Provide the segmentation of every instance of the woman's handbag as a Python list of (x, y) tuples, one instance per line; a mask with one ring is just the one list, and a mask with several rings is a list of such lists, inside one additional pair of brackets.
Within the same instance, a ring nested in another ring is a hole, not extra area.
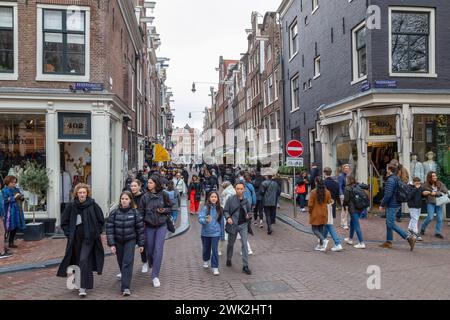
[(170, 233), (175, 233), (176, 229), (172, 219), (172, 217), (168, 216), (167, 221), (167, 227), (168, 231), (172, 232)]
[(238, 233), (238, 227), (237, 225), (233, 223), (234, 224), (230, 224), (226, 222), (225, 229), (225, 230), (228, 234), (232, 234), (234, 235)]
[(450, 203), (450, 199), (448, 195), (446, 194), (443, 195), (439, 197), (436, 197), (436, 206), (442, 206), (447, 204)]
[(328, 215), (327, 224), (331, 224), (332, 225), (334, 224), (333, 215), (333, 204), (327, 204), (327, 209)]

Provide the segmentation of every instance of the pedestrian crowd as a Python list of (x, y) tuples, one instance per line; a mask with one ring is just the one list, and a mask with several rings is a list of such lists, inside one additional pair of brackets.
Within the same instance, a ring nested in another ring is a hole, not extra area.
[[(189, 201), (189, 214), (196, 217), (201, 227), (202, 265), (205, 269), (211, 269), (213, 275), (219, 275), (219, 257), (226, 253), (226, 266), (231, 267), (236, 240), (241, 240), (242, 272), (250, 276), (249, 255), (253, 254), (248, 236), (254, 234), (252, 227), (262, 229), (266, 227), (268, 236), (274, 233), (281, 192), (281, 177), (274, 171), (243, 170), (229, 166), (190, 165), (192, 176), (184, 166), (160, 167), (146, 165), (135, 175), (131, 172), (120, 196), (118, 208), (111, 211), (106, 219), (101, 209), (92, 197), (90, 186), (81, 183), (76, 186), (73, 193), (74, 200), (66, 206), (61, 219), (61, 227), (67, 237), (66, 252), (56, 275), (66, 278), (68, 266), (79, 266), (81, 278), (79, 292), (80, 297), (86, 296), (88, 290), (93, 288), (93, 271), (102, 274), (104, 262), (104, 251), (101, 235), (106, 228), (107, 244), (116, 257), (120, 272), (117, 277), (121, 282), (121, 292), (125, 297), (130, 295), (136, 245), (140, 254), (142, 263), (142, 274), (150, 271), (153, 287), (161, 287), (160, 277), (165, 241), (168, 232), (174, 232), (179, 215), (182, 199)], [(334, 244), (331, 248), (332, 252), (343, 251), (343, 242), (357, 249), (366, 249), (362, 224), (371, 205), (368, 185), (358, 182), (352, 174), (352, 167), (345, 163), (337, 176), (333, 176), (332, 169), (327, 167), (320, 173), (317, 166), (312, 166), (310, 174), (303, 170), (295, 179), (296, 202), (300, 214), (308, 215), (313, 234), (317, 240), (313, 250), (327, 253), (330, 235)], [(398, 161), (394, 160), (387, 164), (384, 192), (379, 209), (385, 211), (386, 225), (386, 240), (380, 247), (392, 249), (394, 232), (407, 242), (412, 252), (417, 241), (421, 240), (436, 213), (435, 237), (442, 239), (443, 206), (450, 201), (447, 188), (439, 179), (437, 173), (432, 171), (427, 174), (425, 182), (416, 177), (410, 180), (407, 171)], [(0, 195), (0, 259), (11, 255), (3, 240), (8, 239), (9, 248), (15, 248), (14, 241), (17, 232), (25, 227), (24, 216), (22, 208), (23, 194), (17, 187), (17, 179), (12, 176), (4, 179), (5, 184)], [(404, 230), (395, 223), (401, 220), (402, 207), (408, 205), (410, 217), (408, 230)], [(339, 207), (341, 211), (339, 224), (348, 233), (342, 242), (336, 231), (335, 221)], [(419, 221), (423, 201), (426, 201), (427, 217), (419, 229)]]

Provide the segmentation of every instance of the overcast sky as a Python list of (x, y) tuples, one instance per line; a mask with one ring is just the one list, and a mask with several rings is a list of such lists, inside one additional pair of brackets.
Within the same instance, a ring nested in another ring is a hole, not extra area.
[[(263, 15), (267, 11), (276, 11), (282, 0), (156, 0), (156, 7), (153, 14), (156, 18), (153, 23), (161, 37), (162, 44), (157, 53), (158, 57), (170, 57), (167, 84), (173, 90), (175, 103), (171, 107), (176, 109), (175, 114), (175, 126), (184, 127), (187, 122), (192, 127), (201, 129), (203, 125), (203, 111), (205, 107), (210, 106), (209, 84), (198, 84), (196, 94), (191, 93), (192, 82), (218, 82), (218, 73), (214, 70), (218, 66), (220, 54), (226, 59), (240, 59), (240, 54), (246, 52), (247, 44), (245, 29), (251, 28), (251, 11), (257, 11)], [(188, 112), (199, 111), (192, 114), (192, 119), (188, 119)]]

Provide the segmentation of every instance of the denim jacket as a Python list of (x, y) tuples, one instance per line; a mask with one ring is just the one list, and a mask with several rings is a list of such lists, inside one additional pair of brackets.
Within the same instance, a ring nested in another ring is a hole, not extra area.
[(198, 221), (202, 225), (201, 236), (206, 237), (223, 237), (224, 230), (223, 225), (224, 219), (222, 218), (219, 223), (217, 220), (218, 214), (215, 205), (212, 205), (209, 215), (212, 217), (210, 223), (207, 223), (206, 219), (208, 215), (208, 209), (206, 205), (204, 205), (199, 215)]

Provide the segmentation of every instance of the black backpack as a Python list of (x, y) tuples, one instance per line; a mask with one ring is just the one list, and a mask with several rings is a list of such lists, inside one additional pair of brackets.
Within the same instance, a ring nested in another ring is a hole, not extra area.
[(362, 211), (370, 206), (370, 201), (368, 196), (364, 190), (358, 185), (357, 185), (352, 189), (353, 195), (353, 203), (355, 207), (355, 209), (360, 210)]
[(408, 202), (411, 192), (411, 188), (399, 178), (397, 176), (397, 187), (396, 194), (395, 194), (397, 202), (402, 203)]

